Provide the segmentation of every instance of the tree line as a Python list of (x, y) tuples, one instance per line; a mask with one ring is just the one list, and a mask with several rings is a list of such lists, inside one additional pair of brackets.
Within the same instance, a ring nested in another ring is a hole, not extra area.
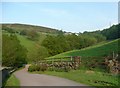
[(108, 28), (101, 30), (102, 31), (99, 30), (91, 32), (84, 32), (84, 34), (100, 34), (106, 37), (107, 40), (111, 40), (115, 39), (120, 38), (120, 24), (116, 24), (118, 25), (114, 25)]

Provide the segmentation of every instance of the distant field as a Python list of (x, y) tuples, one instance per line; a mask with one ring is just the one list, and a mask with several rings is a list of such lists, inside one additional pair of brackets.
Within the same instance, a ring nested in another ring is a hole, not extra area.
[(90, 57), (94, 56), (92, 57), (97, 56), (95, 57), (105, 56), (111, 54), (112, 54), (113, 51), (116, 53), (120, 52), (120, 46), (118, 46), (118, 42), (120, 42), (120, 39), (118, 39), (108, 42), (100, 44), (94, 45), (96, 46), (91, 46), (80, 50), (76, 50), (70, 51), (56, 55), (48, 58), (46, 59), (56, 58), (68, 56), (76, 56), (89, 57)]

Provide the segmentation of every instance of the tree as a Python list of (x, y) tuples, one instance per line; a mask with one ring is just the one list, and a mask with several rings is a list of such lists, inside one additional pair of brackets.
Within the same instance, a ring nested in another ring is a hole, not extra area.
[(97, 42), (96, 38), (95, 38), (92, 36), (84, 34), (80, 35), (79, 36), (79, 41), (80, 39), (79, 45), (80, 43), (80, 48), (83, 48), (96, 44)]
[(27, 30), (27, 35), (28, 39), (34, 40), (38, 40), (38, 36), (39, 36), (37, 32), (34, 30), (29, 30), (28, 32)]
[(66, 51), (70, 50), (70, 47), (68, 43), (63, 35), (54, 36), (50, 36), (48, 35), (44, 40), (42, 43), (43, 46), (46, 47), (50, 55), (55, 55)]
[(32, 61), (37, 62), (38, 62), (45, 59), (47, 57), (48, 57), (49, 54), (48, 53), (47, 49), (44, 47), (40, 46), (38, 49), (37, 47), (35, 51), (32, 51), (35, 53), (32, 53), (31, 57)]
[(70, 34), (70, 35), (65, 36), (66, 40), (70, 47), (70, 50), (77, 49), (79, 48), (79, 40), (78, 36), (74, 34)]
[(101, 35), (102, 33), (105, 37), (106, 35), (107, 40), (110, 40), (120, 38), (120, 29), (119, 31), (120, 27), (120, 24), (116, 24), (118, 25), (114, 25), (109, 28), (105, 29), (102, 31), (101, 30)]
[(2, 28), (2, 30), (4, 30), (10, 33), (15, 33), (15, 29), (14, 31), (13, 29), (3, 25)]
[(21, 46), (19, 41), (16, 36), (12, 34), (8, 35), (7, 34), (3, 34), (2, 37), (3, 38), (2, 41), (2, 55), (3, 59), (2, 60), (2, 64), (3, 66), (14, 67), (18, 67), (25, 63), (26, 63), (26, 59), (27, 55), (26, 54), (27, 50), (22, 46)]
[(27, 35), (27, 30), (22, 30), (20, 33), (20, 35)]
[(58, 53), (60, 50), (58, 45), (57, 44), (58, 41), (55, 36), (49, 36), (49, 35), (43, 40), (42, 44), (45, 48), (46, 47), (50, 55), (53, 55), (58, 54)]

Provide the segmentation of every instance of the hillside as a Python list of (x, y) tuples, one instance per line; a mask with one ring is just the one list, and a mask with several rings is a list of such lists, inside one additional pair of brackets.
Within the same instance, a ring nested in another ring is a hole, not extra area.
[[(34, 55), (40, 47), (43, 48), (45, 47), (41, 46), (42, 41), (45, 39), (46, 35), (47, 34), (39, 33), (39, 40), (37, 41), (33, 41), (27, 38), (25, 37), (27, 36), (21, 36), (23, 35), (16, 34), (18, 39), (19, 39), (19, 40), (21, 44), (22, 45), (26, 48), (28, 52), (27, 53), (27, 58), (28, 62), (29, 62), (34, 59), (33, 57)], [(33, 54), (33, 52), (34, 52), (34, 53)]]
[(50, 33), (54, 34), (59, 32), (59, 30), (51, 28), (40, 26), (33, 25), (21, 24), (3, 24), (1, 25), (12, 29), (13, 29), (17, 31), (26, 30), (35, 30), (39, 32)]
[(100, 44), (93, 46), (88, 47), (80, 50), (76, 50), (70, 51), (63, 53), (50, 57), (49, 56), (49, 60), (51, 58), (55, 58), (69, 56), (79, 56), (88, 57), (91, 56), (89, 57), (93, 56), (97, 56), (95, 57), (100, 56), (106, 56), (112, 54), (113, 50), (116, 54), (117, 53), (119, 52), (120, 54), (120, 46), (118, 46), (118, 42), (120, 42), (120, 39), (117, 39), (106, 43)]

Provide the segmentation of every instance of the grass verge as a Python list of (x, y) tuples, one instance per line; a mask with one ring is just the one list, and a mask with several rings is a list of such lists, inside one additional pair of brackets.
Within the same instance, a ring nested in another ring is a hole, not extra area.
[(20, 86), (20, 82), (19, 81), (15, 76), (16, 75), (12, 74), (11, 75), (6, 81), (5, 86), (4, 84), (5, 87), (10, 86)]

